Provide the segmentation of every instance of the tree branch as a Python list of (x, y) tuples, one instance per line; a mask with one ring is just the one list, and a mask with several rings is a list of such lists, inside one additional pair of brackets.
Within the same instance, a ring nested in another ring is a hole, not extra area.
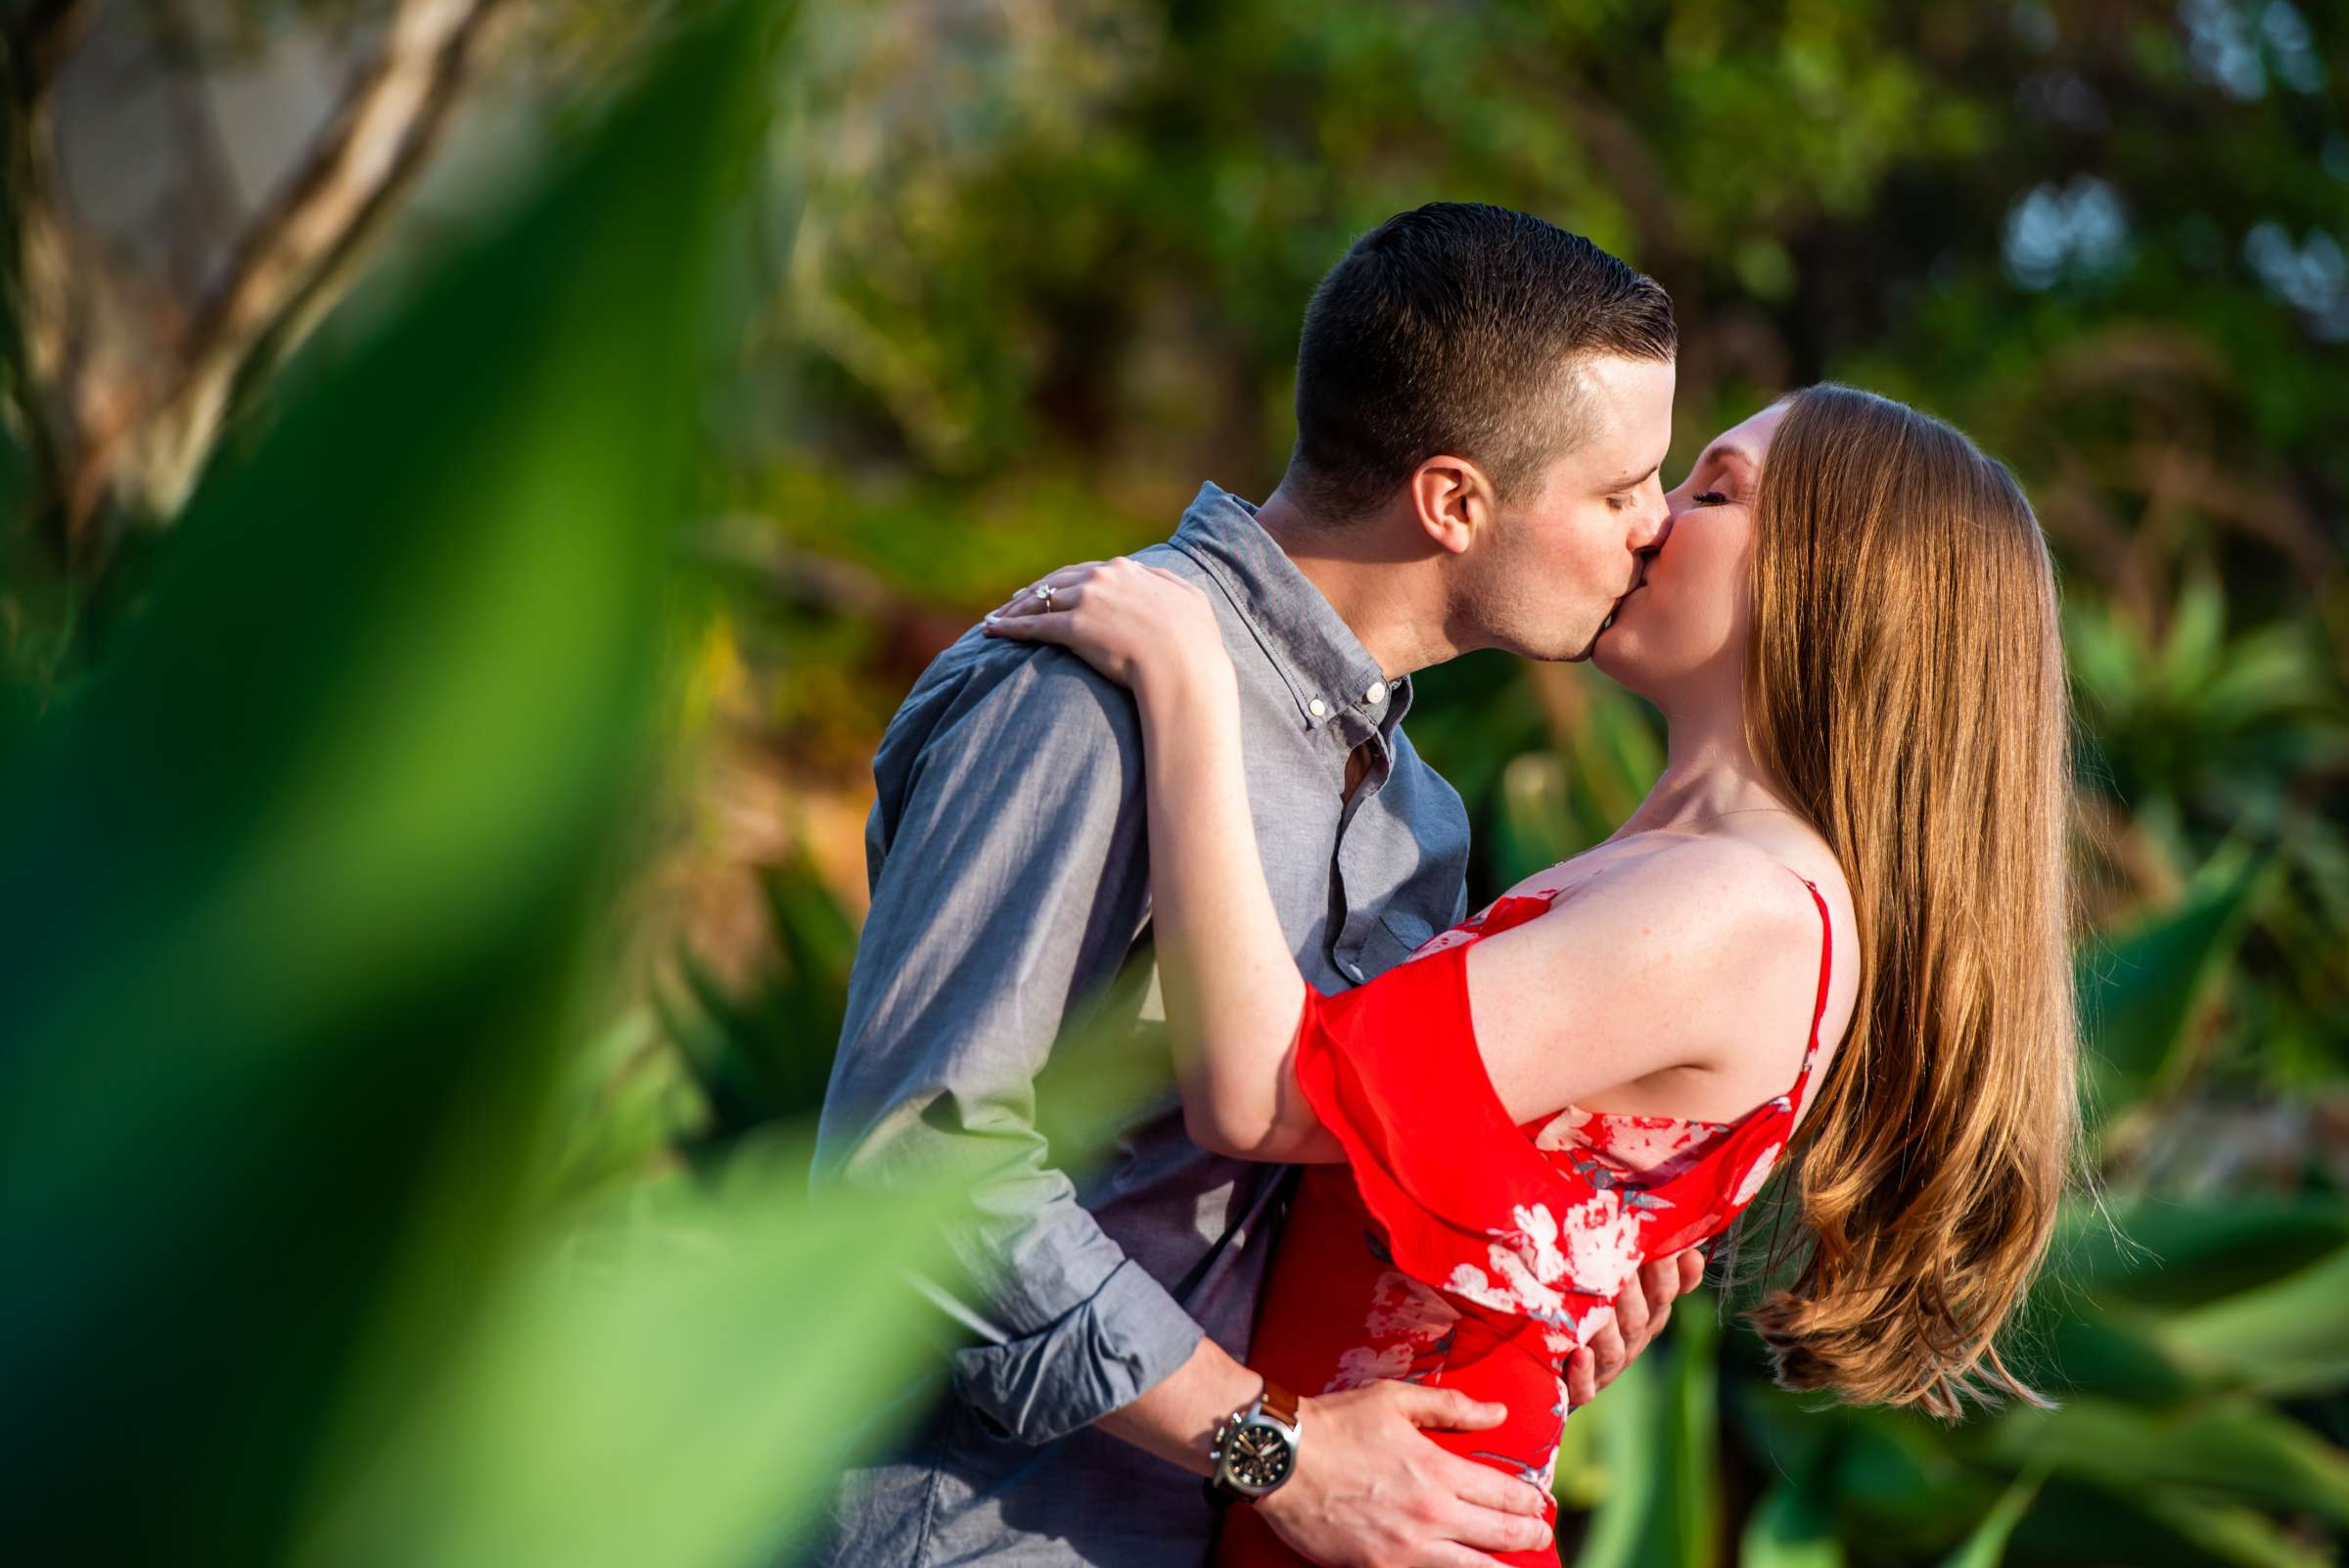
[(95, 554), (82, 535), (112, 497), (149, 516), (167, 516), (184, 499), (219, 432), (247, 367), (266, 346), (286, 347), (305, 330), (387, 211), (411, 185), (452, 115), (488, 22), (509, 0), (401, 0), (375, 54), (355, 72), (331, 122), (248, 227), (223, 273), (194, 310), (179, 366), (149, 406), (127, 408), (83, 447), (64, 483), (68, 527), (80, 555)]
[(60, 68), (94, 19), (97, 0), (36, 0), (0, 32), (0, 181), (4, 181), (5, 217), (0, 222), (5, 248), (0, 251), (0, 331), (17, 433), (31, 466), (34, 490), (32, 531), (61, 563), (65, 556), (65, 516), (57, 502), (60, 476), (76, 441), (81, 415), (75, 391), (89, 352), (90, 321), (73, 263), (55, 155), (52, 96)]

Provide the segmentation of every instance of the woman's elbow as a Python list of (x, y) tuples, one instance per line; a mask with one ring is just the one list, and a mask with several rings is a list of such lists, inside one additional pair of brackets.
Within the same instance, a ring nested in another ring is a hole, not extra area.
[(1261, 1112), (1216, 1102), (1211, 1097), (1186, 1095), (1184, 1105), (1185, 1131), (1192, 1141), (1211, 1153), (1232, 1159), (1267, 1161), (1277, 1160), (1277, 1155), (1267, 1152), (1273, 1130), (1270, 1117)]

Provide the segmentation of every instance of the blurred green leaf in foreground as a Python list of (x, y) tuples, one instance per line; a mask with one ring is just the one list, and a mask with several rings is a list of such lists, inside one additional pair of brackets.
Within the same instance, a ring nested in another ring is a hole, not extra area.
[(546, 1135), (561, 1054), (591, 1028), (583, 1006), (644, 786), (664, 666), (674, 531), (691, 510), (700, 380), (721, 257), (779, 34), (774, 7), (709, 7), (495, 230), (456, 247), (362, 345), (293, 370), (273, 429), (214, 468), (158, 565), (144, 609), (73, 691), (9, 722), (0, 822), (0, 1219), (9, 1557), (25, 1562), (724, 1562), (787, 1528), (836, 1449), (807, 1443), (806, 1401), (837, 1410), (905, 1338), (883, 1303), (928, 1226), (793, 1203), (805, 1157), (748, 1169), (715, 1196), (640, 1191), (601, 1271), (539, 1232), (519, 1201)]

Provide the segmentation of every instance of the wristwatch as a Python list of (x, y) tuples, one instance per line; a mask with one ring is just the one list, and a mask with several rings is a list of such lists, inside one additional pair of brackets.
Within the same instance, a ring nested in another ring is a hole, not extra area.
[(1267, 1377), (1259, 1398), (1221, 1421), (1213, 1437), (1210, 1457), (1216, 1468), (1205, 1484), (1208, 1498), (1217, 1505), (1258, 1500), (1286, 1482), (1294, 1473), (1301, 1441), (1300, 1409), (1298, 1397)]

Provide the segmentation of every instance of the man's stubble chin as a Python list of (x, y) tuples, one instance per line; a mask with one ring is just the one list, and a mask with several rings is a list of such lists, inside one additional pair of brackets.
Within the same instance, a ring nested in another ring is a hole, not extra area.
[(1577, 645), (1562, 647), (1559, 651), (1534, 656), (1547, 662), (1554, 662), (1580, 665), (1589, 663), (1593, 659), (1602, 633), (1602, 629), (1594, 628)]
[(1576, 647), (1548, 636), (1521, 637), (1491, 633), (1477, 646), (1501, 650), (1526, 661), (1543, 663), (1584, 664), (1590, 660), (1595, 650), (1596, 638), (1592, 638)]
[(1598, 641), (1598, 633), (1594, 631), (1579, 643), (1568, 642), (1551, 631), (1547, 634), (1512, 640), (1502, 645), (1520, 657), (1539, 663), (1586, 664), (1593, 657)]

